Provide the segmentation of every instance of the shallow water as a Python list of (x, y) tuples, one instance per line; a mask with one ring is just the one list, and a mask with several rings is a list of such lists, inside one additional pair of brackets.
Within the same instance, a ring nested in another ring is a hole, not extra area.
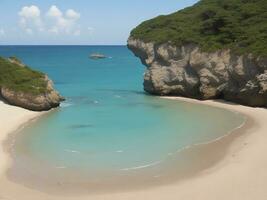
[[(9, 173), (12, 178), (25, 184), (29, 179), (39, 181), (40, 187), (45, 183), (64, 184), (86, 183), (86, 187), (93, 187), (93, 185), (124, 184), (126, 180), (136, 184), (146, 181), (154, 181), (161, 177), (170, 176), (180, 166), (190, 165), (187, 160), (179, 158), (179, 152), (185, 148), (196, 144), (209, 142), (226, 134), (243, 123), (245, 119), (239, 114), (217, 108), (194, 104), (163, 99), (147, 95), (142, 90), (142, 76), (144, 68), (139, 61), (123, 46), (112, 47), (82, 46), (34, 46), (10, 47), (0, 47), (0, 54), (5, 56), (16, 55), (29, 65), (45, 72), (54, 80), (56, 88), (68, 99), (60, 108), (48, 114), (37, 121), (25, 127), (13, 140), (15, 146), (11, 149), (15, 164)], [(110, 57), (108, 59), (100, 60), (89, 60), (88, 55), (94, 52), (100, 52)]]

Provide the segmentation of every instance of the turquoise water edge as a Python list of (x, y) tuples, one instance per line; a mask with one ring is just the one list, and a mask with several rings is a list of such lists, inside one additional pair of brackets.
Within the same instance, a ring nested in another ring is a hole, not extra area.
[[(169, 100), (147, 95), (143, 91), (142, 83), (144, 68), (138, 59), (124, 46), (0, 46), (0, 55), (7, 56), (17, 56), (34, 69), (40, 70), (48, 74), (50, 78), (54, 80), (55, 86), (66, 99), (60, 108), (48, 113), (35, 122), (28, 125), (13, 139), (15, 144), (12, 153), (16, 167), (10, 172), (12, 177), (20, 180), (35, 176), (44, 182), (50, 177), (52, 182), (56, 180), (65, 183), (87, 182), (92, 185), (96, 183), (113, 183), (127, 180), (138, 181), (147, 181), (166, 176), (173, 172), (169, 167), (175, 168), (186, 163), (178, 163), (179, 157), (179, 152), (185, 148), (197, 144), (209, 142), (221, 137), (243, 124), (245, 120), (240, 114), (217, 108), (183, 102)], [(98, 60), (89, 60), (89, 54), (97, 52), (107, 55), (108, 59)]]

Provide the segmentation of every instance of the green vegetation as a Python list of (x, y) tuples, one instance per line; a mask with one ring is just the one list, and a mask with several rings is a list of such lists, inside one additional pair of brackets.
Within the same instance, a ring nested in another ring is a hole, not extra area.
[(19, 66), (18, 64), (9, 62), (8, 60), (1, 57), (0, 58), (0, 88), (4, 86), (14, 91), (27, 93), (37, 95), (46, 91), (47, 83), (47, 81), (45, 81), (45, 76), (42, 72), (35, 71), (26, 66), (24, 67)]
[(15, 61), (17, 63), (22, 63), (21, 60), (14, 56), (12, 56), (8, 58), (12, 61)]
[(189, 43), (199, 44), (204, 51), (212, 51), (220, 49), (230, 48), (238, 53), (252, 53), (256, 55), (262, 55), (267, 56), (267, 0), (202, 0), (191, 7), (182, 10), (167, 16), (160, 16), (151, 20), (145, 21), (131, 32), (132, 37), (141, 39), (147, 42), (153, 41), (158, 44), (168, 42), (178, 45)]

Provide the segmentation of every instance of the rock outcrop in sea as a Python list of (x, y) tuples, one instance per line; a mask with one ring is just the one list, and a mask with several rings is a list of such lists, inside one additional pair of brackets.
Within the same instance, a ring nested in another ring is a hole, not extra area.
[(6, 101), (8, 103), (12, 105), (18, 106), (29, 110), (38, 111), (46, 111), (59, 106), (60, 102), (64, 100), (64, 98), (60, 96), (58, 92), (53, 88), (53, 84), (51, 80), (46, 77), (47, 83), (47, 92), (40, 94), (36, 95), (28, 93), (22, 92), (18, 92), (8, 88), (9, 87), (2, 87), (1, 90), (1, 95)]
[(90, 58), (95, 60), (100, 59), (104, 59), (108, 57), (103, 54), (98, 53), (94, 53), (89, 56)]
[(156, 44), (153, 42), (144, 42), (143, 40), (130, 37), (128, 41), (128, 47), (136, 56), (140, 58), (142, 62), (147, 68), (144, 77), (144, 89), (149, 93), (157, 95), (167, 95), (180, 96), (204, 100), (211, 99), (222, 99), (246, 105), (258, 107), (267, 107), (267, 58), (250, 54), (236, 54), (230, 49), (219, 50), (212, 52), (203, 52), (199, 46), (194, 44), (187, 44), (179, 46), (175, 46), (170, 43)]
[[(36, 85), (32, 84), (27, 86), (37, 90), (38, 92), (34, 92), (17, 89), (14, 89), (14, 80), (6, 80), (4, 79), (0, 85), (0, 97), (9, 104), (21, 107), (29, 110), (38, 111), (46, 111), (59, 106), (60, 102), (64, 100), (64, 98), (60, 96), (60, 94), (54, 89), (52, 80), (49, 79), (48, 76), (36, 71), (34, 71), (27, 67), (21, 62), (17, 59), (13, 58), (6, 59), (8, 60), (1, 59), (2, 63), (1, 64), (1, 69), (12, 67), (19, 72), (12, 72), (20, 77), (19, 68), (23, 68), (24, 72), (26, 70), (34, 73), (32, 74), (39, 73), (41, 77), (36, 78), (37, 77), (23, 77), (27, 80), (31, 80), (33, 78), (40, 82), (44, 84), (39, 92)], [(12, 66), (8, 66), (8, 62), (12, 63)], [(1, 80), (1, 73), (0, 78)]]

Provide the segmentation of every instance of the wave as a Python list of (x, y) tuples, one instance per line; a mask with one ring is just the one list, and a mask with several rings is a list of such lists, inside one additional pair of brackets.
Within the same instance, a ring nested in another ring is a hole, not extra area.
[(133, 167), (120, 169), (120, 171), (125, 171), (138, 170), (154, 166), (158, 165), (164, 161), (157, 161), (149, 164)]
[(80, 154), (82, 152), (79, 151), (66, 149), (63, 151), (71, 153), (75, 153)]
[(61, 169), (66, 169), (68, 167), (62, 166), (58, 166), (54, 168)]
[(72, 103), (64, 102), (60, 104), (60, 107), (64, 108), (69, 107), (74, 105)]

